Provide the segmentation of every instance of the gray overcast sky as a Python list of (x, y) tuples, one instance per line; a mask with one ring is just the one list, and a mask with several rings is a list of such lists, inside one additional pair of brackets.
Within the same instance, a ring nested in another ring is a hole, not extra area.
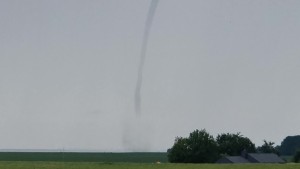
[(150, 0), (0, 0), (0, 149), (73, 149), (111, 151), (164, 151), (172, 146), (175, 136), (187, 136), (192, 130), (205, 128), (213, 135), (225, 132), (240, 132), (251, 139), (259, 146), (264, 138), (279, 144), (285, 136), (299, 134), (300, 87), (300, 0), (160, 0), (155, 15), (150, 34), (144, 72), (142, 91), (142, 114), (140, 118), (136, 118), (134, 110), (134, 96), (142, 39), (147, 12), (150, 4)]

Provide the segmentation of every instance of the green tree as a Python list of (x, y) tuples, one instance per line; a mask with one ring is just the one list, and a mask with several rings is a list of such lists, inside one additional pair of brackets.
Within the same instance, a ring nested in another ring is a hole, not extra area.
[(188, 138), (176, 138), (173, 147), (168, 150), (168, 157), (170, 162), (185, 163), (210, 163), (215, 162), (218, 158), (218, 148), (216, 143), (213, 137), (207, 132), (203, 129), (204, 130), (196, 130), (191, 133), (190, 134)]
[(274, 147), (274, 144), (276, 143), (269, 141), (269, 142), (265, 140), (264, 139), (264, 144), (261, 146), (257, 147), (257, 151), (261, 153), (274, 153), (278, 155), (279, 155), (279, 152), (278, 147)]
[(290, 156), (295, 155), (296, 152), (299, 148), (300, 150), (300, 135), (296, 135), (298, 136), (287, 136), (282, 142), (280, 148), (280, 154), (283, 155)]
[(187, 144), (187, 138), (177, 137), (176, 136), (175, 142), (172, 148), (168, 149), (168, 158), (170, 162), (182, 163), (186, 162), (187, 156), (188, 145)]
[(295, 154), (293, 158), (293, 161), (297, 163), (299, 163), (300, 161), (300, 150), (298, 150)]
[(217, 136), (216, 140), (219, 148), (219, 152), (221, 155), (225, 155), (236, 156), (241, 155), (242, 151), (245, 150), (249, 153), (257, 152), (256, 151), (255, 144), (248, 138), (243, 136), (239, 133), (235, 134), (228, 133), (224, 134), (221, 134)]
[(215, 162), (218, 158), (218, 149), (217, 144), (214, 138), (205, 130), (195, 130), (194, 132), (190, 133), (188, 140), (188, 151), (187, 162), (196, 163), (200, 163)]

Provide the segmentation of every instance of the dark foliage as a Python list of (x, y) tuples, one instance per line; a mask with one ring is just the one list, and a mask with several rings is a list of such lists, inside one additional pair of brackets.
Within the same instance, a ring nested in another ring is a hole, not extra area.
[(168, 149), (168, 158), (170, 162), (182, 163), (186, 162), (188, 149), (187, 146), (188, 148), (187, 138), (177, 137), (175, 140), (175, 142), (172, 148)]
[(235, 134), (225, 133), (227, 134), (222, 134), (217, 136), (216, 140), (219, 148), (219, 153), (223, 155), (237, 156), (241, 155), (242, 151), (245, 150), (249, 153), (253, 153), (256, 152), (255, 144), (248, 138), (241, 135), (240, 134), (240, 133)]
[(279, 148), (278, 146), (274, 147), (274, 144), (276, 143), (269, 141), (269, 142), (265, 140), (264, 139), (264, 144), (261, 146), (257, 147), (257, 152), (262, 153), (274, 153), (278, 155), (279, 155)]
[(213, 136), (212, 136), (204, 130), (196, 130), (190, 134), (188, 138), (184, 138), (180, 137), (176, 138), (175, 142), (172, 148), (168, 150), (168, 157), (170, 162), (183, 163), (210, 163), (214, 162), (219, 158), (218, 153), (218, 148)]
[(297, 163), (299, 163), (300, 161), (300, 150), (298, 150), (295, 154), (293, 158), (293, 161)]
[(296, 152), (299, 148), (300, 150), (300, 135), (296, 136), (289, 136), (284, 139), (281, 144), (280, 149), (280, 154), (283, 155), (290, 156), (295, 155)]

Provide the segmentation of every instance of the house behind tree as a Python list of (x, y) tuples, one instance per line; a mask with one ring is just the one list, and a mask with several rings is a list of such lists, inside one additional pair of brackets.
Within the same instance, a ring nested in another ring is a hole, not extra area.
[(227, 156), (223, 157), (217, 161), (215, 162), (218, 163), (284, 163), (286, 162), (277, 155), (278, 154), (270, 153), (242, 153), (242, 155), (240, 156)]

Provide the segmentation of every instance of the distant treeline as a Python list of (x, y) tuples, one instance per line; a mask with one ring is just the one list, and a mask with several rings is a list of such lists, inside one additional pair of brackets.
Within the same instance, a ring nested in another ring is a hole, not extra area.
[(281, 156), (294, 156), (293, 162), (300, 162), (300, 136), (289, 136), (284, 139), (280, 145), (274, 146), (275, 142), (263, 140), (264, 144), (256, 147), (254, 143), (247, 137), (244, 136), (240, 133), (225, 133), (219, 134), (216, 138), (211, 135), (204, 129), (201, 130), (196, 130), (190, 133), (189, 137), (176, 137), (174, 144), (168, 151), (168, 158), (170, 162), (179, 163), (213, 163), (218, 159), (223, 156), (239, 156), (242, 152), (253, 153), (273, 153), (277, 154)]

